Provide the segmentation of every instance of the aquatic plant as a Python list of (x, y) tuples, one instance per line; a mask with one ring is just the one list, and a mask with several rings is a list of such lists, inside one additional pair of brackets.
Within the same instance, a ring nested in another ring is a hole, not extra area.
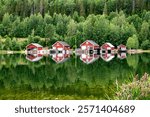
[(117, 93), (116, 94), (115, 99), (128, 100), (137, 100), (150, 99), (150, 78), (148, 74), (146, 73), (142, 76), (143, 77), (139, 79), (137, 74), (133, 79), (133, 81), (127, 84), (122, 84), (119, 88)]

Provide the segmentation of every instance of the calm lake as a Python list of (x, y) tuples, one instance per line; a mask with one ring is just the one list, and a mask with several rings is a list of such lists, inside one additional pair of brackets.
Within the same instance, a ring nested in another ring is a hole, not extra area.
[(85, 64), (87, 63), (82, 62), (79, 56), (72, 56), (63, 63), (57, 64), (50, 56), (44, 57), (40, 60), (36, 62), (32, 62), (26, 59), (26, 55), (17, 54), (15, 55), (0, 55), (0, 99), (111, 99), (115, 94), (116, 88), (116, 84), (120, 85), (129, 81), (137, 74), (141, 76), (146, 72), (150, 75), (150, 68), (149, 70), (150, 62), (150, 54), (128, 55), (127, 54), (127, 58), (121, 60), (115, 56), (111, 61), (105, 62), (102, 58), (98, 58), (97, 60), (90, 64)]

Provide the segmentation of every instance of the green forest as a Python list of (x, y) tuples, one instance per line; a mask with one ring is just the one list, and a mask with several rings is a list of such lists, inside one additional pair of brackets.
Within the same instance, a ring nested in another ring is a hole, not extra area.
[(63, 40), (67, 42), (74, 48), (78, 47), (84, 40), (89, 39), (95, 40), (100, 45), (106, 42), (109, 42), (116, 46), (121, 43), (127, 45), (128, 48), (133, 48), (150, 49), (150, 0), (1, 0), (0, 3), (0, 50), (24, 50), (26, 45), (32, 42), (36, 42), (44, 46), (50, 47), (55, 41), (59, 40)]

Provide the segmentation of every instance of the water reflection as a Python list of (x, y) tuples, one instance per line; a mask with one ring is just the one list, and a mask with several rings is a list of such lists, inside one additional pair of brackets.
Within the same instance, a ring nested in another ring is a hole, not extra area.
[(119, 52), (117, 55), (118, 58), (120, 59), (124, 59), (128, 56), (126, 56), (126, 52)]
[[(127, 59), (114, 59), (110, 62), (106, 62), (101, 59), (101, 55), (97, 54), (94, 56), (82, 53), (77, 57), (73, 56), (67, 57), (71, 59), (63, 64), (55, 64), (52, 58), (53, 57), (50, 53), (48, 57), (43, 56), (39, 62), (31, 62), (25, 59), (25, 54), (9, 55), (0, 55), (0, 99), (52, 99), (66, 97), (66, 99), (70, 99), (69, 96), (73, 99), (94, 99), (92, 98), (101, 99), (106, 99), (107, 94), (110, 98), (114, 93), (115, 87), (115, 83), (116, 79), (120, 84), (129, 80), (133, 80), (131, 78), (137, 74), (141, 77), (145, 72), (150, 73), (150, 68), (149, 70), (150, 62), (150, 54), (146, 54), (132, 55), (128, 54)], [(88, 57), (92, 58), (92, 64), (87, 65), (82, 63), (80, 57)], [(119, 53), (114, 56), (116, 57), (121, 56), (121, 53)], [(124, 58), (124, 52), (122, 56)], [(52, 54), (55, 55), (57, 54)]]
[(57, 53), (52, 55), (52, 59), (57, 63), (62, 63), (66, 61), (70, 58), (70, 54), (64, 53)]
[[(88, 64), (90, 64), (94, 62), (100, 58), (102, 58), (105, 62), (109, 62), (110, 61), (114, 58), (115, 58), (115, 54), (107, 52), (108, 53), (97, 54), (99, 53), (91, 52), (92, 51), (87, 52), (82, 50), (77, 50), (76, 52), (75, 50), (75, 55), (79, 56), (80, 60), (85, 63)], [(60, 51), (56, 51), (50, 50), (50, 52), (49, 57), (50, 57), (57, 63), (61, 63), (65, 62), (71, 57), (71, 53), (63, 51), (62, 52)], [(42, 54), (38, 55), (40, 54), (27, 54), (26, 57), (26, 59), (32, 62), (35, 62), (41, 60), (44, 55), (45, 57), (45, 54), (41, 55)], [(117, 58), (121, 59), (125, 59), (127, 57), (126, 53), (127, 54), (126, 52), (120, 52), (118, 53), (117, 54)]]
[(26, 59), (32, 62), (34, 62), (38, 61), (42, 59), (43, 55), (39, 54), (27, 54)]
[(80, 56), (80, 60), (87, 64), (93, 63), (94, 62), (99, 59), (99, 55), (95, 54), (90, 54), (92, 55), (88, 54), (81, 54)]

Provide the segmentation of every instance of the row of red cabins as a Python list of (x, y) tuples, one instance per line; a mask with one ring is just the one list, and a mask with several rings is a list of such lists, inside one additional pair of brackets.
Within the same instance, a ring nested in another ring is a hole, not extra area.
[[(79, 50), (80, 50), (80, 52), (78, 51), (74, 51), (78, 53), (79, 52), (81, 56), (80, 55), (80, 59), (86, 63), (86, 62), (94, 60), (98, 58), (97, 52), (101, 53), (101, 57), (104, 59), (110, 60), (108, 59), (112, 58), (110, 56), (114, 55), (115, 48), (112, 44), (108, 43), (103, 44), (101, 47), (96, 43), (92, 40), (87, 40), (80, 45), (80, 49), (76, 49)], [(52, 45), (52, 50), (50, 51), (52, 54), (52, 59), (56, 62), (58, 63), (66, 61), (70, 55), (70, 49), (71, 51), (70, 45), (65, 42), (61, 41), (58, 41)], [(30, 50), (34, 50), (36, 52), (37, 49), (37, 55), (34, 57), (36, 58), (36, 56), (39, 56), (43, 53), (44, 55), (43, 47), (41, 45), (33, 43), (32, 43), (28, 45), (27, 44), (26, 49), (29, 53), (29, 55), (31, 55), (33, 54), (30, 54)], [(125, 53), (126, 49), (126, 46), (121, 44), (117, 48), (118, 51), (124, 51)], [(33, 57), (32, 57), (33, 59), (35, 58)], [(88, 59), (87, 57), (88, 54)]]
[[(99, 58), (99, 55), (97, 54), (100, 54), (101, 58), (106, 61), (107, 61), (107, 62), (111, 60), (115, 57), (114, 53), (115, 55), (115, 47), (110, 43), (106, 43), (101, 46), (101, 47), (96, 43), (92, 40), (87, 40), (80, 45), (80, 49), (75, 52), (79, 53), (77, 52), (81, 53), (78, 55), (81, 55), (80, 58), (84, 63), (88, 64), (93, 62)], [(126, 52), (126, 46), (122, 44), (118, 46), (117, 49), (118, 52)], [(118, 54), (118, 57), (121, 59), (125, 58), (126, 56), (125, 57), (126, 54), (121, 53), (123, 54)]]

